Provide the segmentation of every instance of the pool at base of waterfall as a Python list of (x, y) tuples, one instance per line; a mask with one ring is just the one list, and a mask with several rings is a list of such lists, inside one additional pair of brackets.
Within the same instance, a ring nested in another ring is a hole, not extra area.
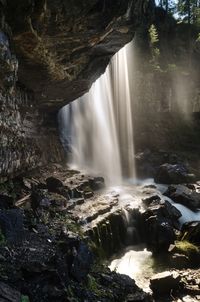
[[(109, 264), (110, 271), (115, 271), (118, 273), (127, 275), (133, 279), (138, 286), (147, 292), (151, 292), (150, 286), (150, 280), (153, 275), (164, 270), (169, 269), (169, 263), (163, 259), (162, 253), (160, 256), (154, 257), (151, 251), (147, 250), (146, 246), (142, 244), (137, 244), (139, 245), (129, 246), (112, 257)], [(154, 182), (153, 179), (148, 179), (134, 184), (130, 181), (120, 187), (116, 187), (113, 189), (119, 193), (119, 200), (121, 204), (125, 211), (126, 206), (133, 208), (142, 207), (142, 199), (153, 195), (158, 196), (162, 199), (168, 201), (180, 211), (182, 215), (179, 219), (180, 226), (186, 222), (193, 221), (199, 221), (200, 217), (200, 211), (194, 212), (182, 205), (174, 202), (171, 199), (161, 194), (166, 190), (167, 186), (165, 185), (159, 185)], [(129, 221), (130, 217), (129, 218), (128, 212), (125, 212), (127, 222), (127, 237), (128, 235), (129, 225), (132, 225)], [(132, 239), (133, 237), (133, 230), (130, 228)]]
[(148, 292), (150, 291), (149, 285), (149, 281), (152, 275), (156, 272), (156, 268), (154, 264), (154, 260), (152, 256), (152, 253), (142, 246), (140, 244), (139, 246), (135, 246), (127, 247), (120, 255), (116, 256), (113, 259), (108, 267), (112, 270), (110, 271), (115, 271), (118, 273), (127, 275), (133, 279), (134, 279), (137, 285), (145, 291)]

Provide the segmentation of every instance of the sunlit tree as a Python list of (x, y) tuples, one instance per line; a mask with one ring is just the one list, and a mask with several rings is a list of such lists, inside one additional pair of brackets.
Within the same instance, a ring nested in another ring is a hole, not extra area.
[(152, 24), (149, 29), (149, 39), (151, 52), (152, 58), (151, 62), (153, 66), (157, 69), (159, 69), (159, 63), (160, 51), (158, 47), (159, 38), (158, 36), (158, 32), (154, 24)]
[(193, 24), (200, 25), (200, 0), (180, 0), (178, 1), (177, 10), (179, 15), (182, 16), (183, 21), (187, 20), (188, 24)]

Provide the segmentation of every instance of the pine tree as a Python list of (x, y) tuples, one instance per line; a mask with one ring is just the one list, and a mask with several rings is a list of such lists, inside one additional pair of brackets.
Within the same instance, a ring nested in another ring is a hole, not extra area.
[(149, 29), (149, 43), (151, 51), (151, 55), (152, 57), (150, 62), (156, 69), (160, 69), (159, 63), (160, 51), (158, 47), (159, 38), (158, 33), (158, 32), (155, 25), (153, 24), (152, 24)]
[(171, 0), (161, 0), (158, 2), (158, 6), (159, 6), (166, 10), (167, 13), (173, 12), (175, 7), (175, 1)]
[(187, 21), (188, 24), (193, 24), (200, 25), (200, 0), (179, 0), (178, 3), (177, 8), (178, 14), (182, 17), (183, 21)]

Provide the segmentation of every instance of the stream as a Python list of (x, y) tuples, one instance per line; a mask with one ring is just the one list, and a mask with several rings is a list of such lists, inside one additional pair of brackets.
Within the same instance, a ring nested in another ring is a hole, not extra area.
[[(135, 280), (136, 284), (144, 290), (144, 291), (149, 292), (150, 290), (149, 285), (149, 281), (152, 276), (156, 273), (161, 272), (164, 266), (164, 263), (162, 263), (162, 259), (158, 262), (147, 249), (144, 245), (140, 244), (136, 245), (127, 247), (122, 251), (118, 254), (113, 256), (110, 262), (109, 267), (112, 271), (127, 275)], [(153, 179), (145, 179), (137, 182), (137, 186), (133, 181), (129, 180), (128, 182), (126, 181), (124, 185), (119, 187), (113, 187), (107, 190), (112, 190), (116, 191), (119, 195), (119, 200), (123, 208), (126, 208), (126, 206), (133, 208), (143, 208), (142, 199), (155, 194), (161, 197), (161, 199), (167, 200), (180, 211), (182, 215), (179, 219), (180, 227), (183, 223), (191, 221), (200, 220), (200, 212), (194, 212), (189, 209), (183, 205), (174, 202), (169, 198), (163, 195), (163, 194), (167, 188), (167, 185), (156, 184)], [(133, 229), (128, 230), (129, 225), (126, 232), (131, 234), (128, 234), (133, 237), (135, 232), (137, 238), (137, 230)], [(127, 225), (129, 218), (126, 212)]]

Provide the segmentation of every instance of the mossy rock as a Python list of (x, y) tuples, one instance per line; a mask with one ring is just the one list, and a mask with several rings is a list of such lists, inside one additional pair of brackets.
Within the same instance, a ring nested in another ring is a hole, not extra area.
[(187, 256), (192, 260), (193, 258), (197, 256), (200, 257), (200, 251), (199, 247), (192, 243), (186, 240), (181, 240), (183, 241), (177, 241), (175, 242), (175, 246), (178, 251), (179, 252)]

